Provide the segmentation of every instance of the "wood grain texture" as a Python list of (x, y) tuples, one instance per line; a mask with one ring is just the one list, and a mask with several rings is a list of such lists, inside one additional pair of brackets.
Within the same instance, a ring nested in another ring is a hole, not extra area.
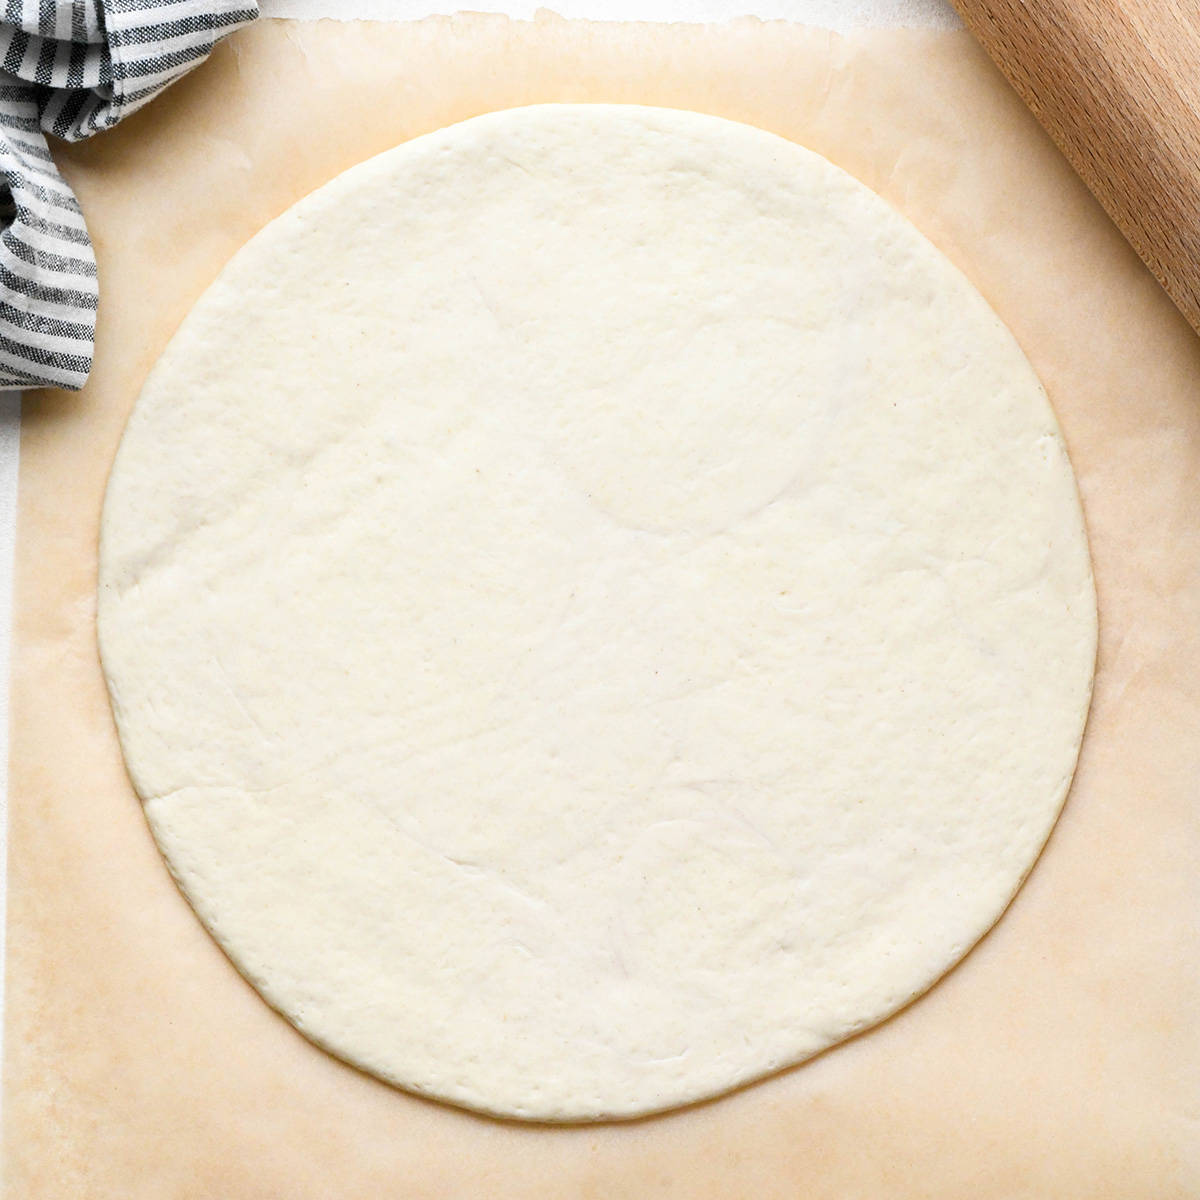
[(1200, 332), (1200, 7), (1175, 0), (951, 0), (965, 21), (1194, 328)]

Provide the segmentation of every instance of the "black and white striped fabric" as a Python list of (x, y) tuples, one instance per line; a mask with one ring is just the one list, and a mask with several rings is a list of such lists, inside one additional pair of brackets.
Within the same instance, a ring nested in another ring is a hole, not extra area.
[(0, 293), (0, 389), (51, 385), (75, 390), (83, 386), (91, 367), (98, 296), (96, 263), (80, 206), (50, 158), (46, 134), (74, 142), (113, 126), (205, 58), (218, 39), (257, 17), (257, 0), (7, 0), (0, 30)]

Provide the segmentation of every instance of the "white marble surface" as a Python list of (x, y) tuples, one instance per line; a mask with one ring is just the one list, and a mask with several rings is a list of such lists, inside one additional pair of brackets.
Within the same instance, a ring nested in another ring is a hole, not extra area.
[[(462, 10), (500, 12), (524, 19), (545, 8), (566, 17), (586, 19), (720, 22), (744, 15), (787, 20), (842, 31), (865, 27), (911, 26), (953, 28), (959, 21), (945, 0), (553, 0), (548, 4), (533, 0), (357, 0), (260, 0), (263, 16), (302, 19), (369, 19), (401, 21)], [(11, 618), (13, 548), (16, 510), (20, 404), (18, 393), (0, 392), (0, 680), (8, 679)], [(3, 931), (5, 927), (4, 866), (6, 859), (8, 712), (8, 688), (0, 688), (0, 1040), (3, 1034)]]

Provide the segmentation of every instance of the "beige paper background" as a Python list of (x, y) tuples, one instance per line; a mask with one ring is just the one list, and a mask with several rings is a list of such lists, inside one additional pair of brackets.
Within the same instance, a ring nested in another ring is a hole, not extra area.
[[(717, 29), (467, 18), (408, 26), (266, 23), (235, 37), (209, 64), (117, 130), (61, 155), (95, 237), (103, 292), (95, 374), (84, 394), (38, 393), (27, 402), (22, 438), (12, 713), (9, 956), (4, 1107), (5, 1195), (10, 1200), (355, 1200), (362, 1198), (704, 1197), (809, 1200), (1191, 1198), (1200, 1195), (1200, 804), (1200, 345), (966, 34), (899, 32), (840, 37), (751, 21)], [(488, 109), (551, 99), (633, 101), (699, 109), (761, 125), (818, 149), (883, 193), (964, 268), (1011, 326), (1049, 388), (1080, 480), (1100, 593), (1101, 639), (1094, 705), (1072, 796), (1039, 865), (999, 925), (938, 987), (881, 1027), (800, 1067), (711, 1103), (630, 1124), (555, 1128), (502, 1123), (408, 1096), (346, 1067), (302, 1039), (243, 982), (194, 918), (160, 862), (122, 767), (95, 651), (96, 536), (104, 482), (122, 425), (146, 371), (189, 306), (233, 251), (268, 219), (345, 167), (410, 136)]]

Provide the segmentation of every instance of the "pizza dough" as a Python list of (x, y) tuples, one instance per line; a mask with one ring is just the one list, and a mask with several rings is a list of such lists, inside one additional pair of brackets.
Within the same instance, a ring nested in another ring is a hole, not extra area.
[(146, 383), (120, 447), (105, 499), (98, 598), (101, 651), (128, 769), (169, 866), (200, 917), (253, 986), (315, 1043), (402, 1087), (498, 1114), (557, 1121), (632, 1116), (710, 1096), (807, 1057), (884, 1018), (933, 983), (996, 920), (1038, 854), (1069, 786), (1089, 700), (1096, 636), (1095, 596), (1074, 480), (1048, 400), (1010, 334), (956, 269), (880, 199), (822, 158), (764, 132), (695, 113), (569, 104), (495, 113), (413, 141), (347, 172), (274, 221), (236, 256), (183, 324)]

